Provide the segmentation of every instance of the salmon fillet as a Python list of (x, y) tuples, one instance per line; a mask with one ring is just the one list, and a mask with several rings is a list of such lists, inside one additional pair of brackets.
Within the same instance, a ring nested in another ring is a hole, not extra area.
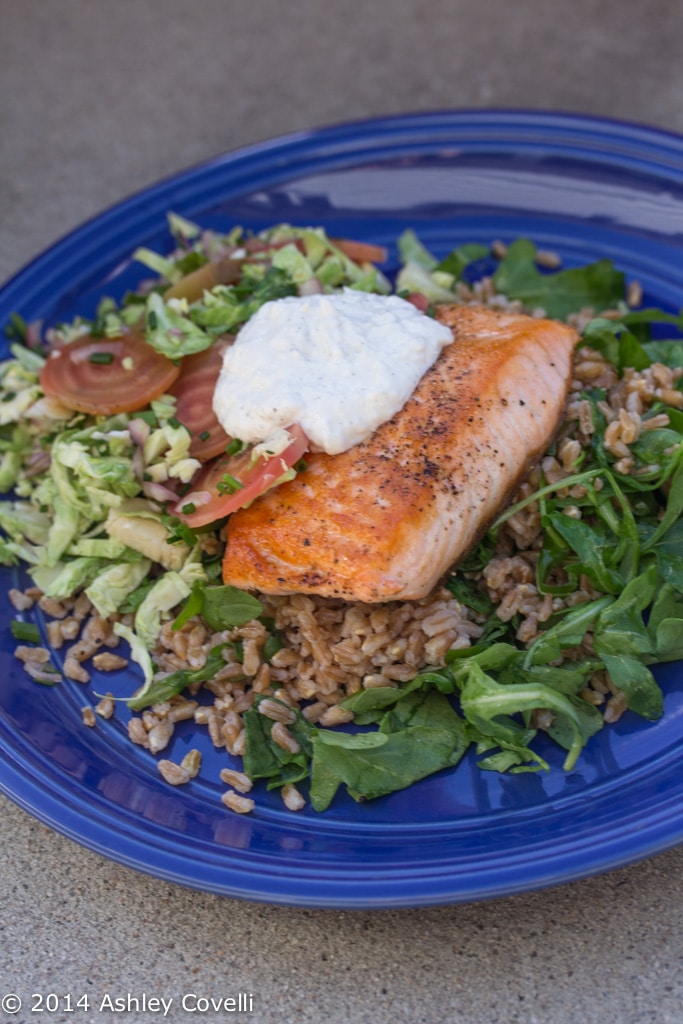
[(223, 569), (223, 582), (269, 594), (305, 593), (368, 602), (424, 598), (480, 536), (510, 496), (517, 483), (546, 450), (562, 418), (572, 373), (572, 353), (579, 336), (570, 328), (557, 322), (470, 306), (449, 306), (439, 309), (438, 318), (452, 329), (454, 338), (423, 377), (405, 406), (365, 441), (338, 455), (310, 454), (305, 471), (229, 517)]

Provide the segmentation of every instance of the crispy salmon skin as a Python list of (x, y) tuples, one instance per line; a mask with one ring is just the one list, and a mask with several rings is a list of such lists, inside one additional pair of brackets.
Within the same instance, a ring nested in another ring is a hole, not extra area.
[(573, 329), (558, 322), (470, 306), (444, 306), (436, 316), (453, 330), (453, 339), (425, 375), (404, 407), (365, 441), (338, 455), (310, 454), (305, 471), (229, 517), (223, 569), (224, 582), (270, 594), (304, 593), (368, 602), (418, 599), (427, 595), (476, 540), (510, 496), (517, 483), (545, 451), (561, 422), (572, 373), (572, 354), (579, 337)]

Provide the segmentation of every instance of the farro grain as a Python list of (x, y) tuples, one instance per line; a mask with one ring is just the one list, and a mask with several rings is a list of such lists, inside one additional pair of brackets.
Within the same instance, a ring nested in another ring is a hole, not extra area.
[(637, 307), (641, 305), (643, 298), (643, 288), (641, 282), (634, 280), (628, 283), (626, 294), (626, 303), (631, 307)]
[(218, 734), (220, 742), (215, 745), (224, 745), (230, 753), (234, 753), (234, 745), (244, 727), (240, 715), (233, 711), (228, 711), (222, 720)]
[(115, 712), (115, 703), (111, 695), (109, 694), (99, 700), (99, 701), (95, 706), (95, 711), (101, 718), (108, 719), (112, 718)]
[(230, 752), (233, 756), (242, 757), (246, 754), (246, 742), (247, 734), (244, 728), (235, 739), (232, 745), (232, 749)]
[(628, 708), (626, 696), (622, 691), (609, 698), (603, 716), (606, 723), (613, 723), (619, 720)]
[(281, 721), (275, 721), (271, 730), (271, 736), (274, 742), (283, 749), (294, 754), (299, 753), (301, 746), (289, 729)]
[(174, 730), (174, 724), (167, 717), (158, 722), (149, 730), (148, 737), (149, 749), (154, 755), (167, 747), (172, 737)]
[(62, 639), (68, 641), (75, 640), (79, 633), (81, 628), (82, 621), (72, 615), (67, 617), (57, 624), (60, 626)]
[(34, 604), (34, 599), (24, 592), (12, 587), (8, 592), (8, 597), (14, 608), (19, 611), (30, 610)]
[(95, 654), (93, 658), (93, 664), (96, 669), (107, 672), (122, 669), (128, 665), (128, 659), (118, 655), (113, 654), (107, 651)]
[(288, 810), (295, 811), (301, 810), (305, 805), (306, 802), (303, 796), (294, 784), (288, 783), (281, 788), (281, 795), (284, 803)]
[(220, 780), (235, 790), (242, 794), (248, 793), (253, 787), (253, 782), (247, 774), (230, 768), (223, 768), (220, 773)]
[(192, 749), (184, 756), (179, 766), (189, 774), (190, 778), (196, 778), (201, 769), (202, 758), (201, 753), (198, 749)]
[(258, 712), (262, 715), (276, 722), (286, 724), (290, 724), (294, 722), (296, 717), (294, 710), (273, 699), (266, 698), (260, 701), (258, 705)]
[(171, 705), (168, 714), (168, 718), (171, 722), (176, 723), (194, 718), (198, 704), (196, 701), (192, 701), (182, 698)]
[(57, 650), (62, 648), (65, 639), (63, 635), (62, 628), (63, 623), (58, 620), (51, 620), (47, 622), (46, 629), (48, 641), (52, 649)]
[(160, 759), (157, 764), (158, 769), (165, 781), (171, 785), (177, 786), (185, 784), (190, 781), (191, 775), (187, 768), (168, 759)]
[(209, 734), (211, 741), (215, 747), (220, 747), (225, 746), (227, 737), (224, 731), (224, 721), (219, 715), (214, 712), (209, 715), (207, 722)]
[(327, 708), (318, 719), (319, 724), (325, 727), (332, 727), (348, 723), (353, 720), (353, 712), (336, 705)]
[(14, 650), (14, 656), (24, 662), (28, 661), (38, 664), (44, 664), (50, 661), (50, 651), (43, 647), (38, 646), (18, 645)]
[(141, 718), (134, 716), (129, 720), (127, 728), (129, 739), (136, 744), (148, 748), (149, 746), (148, 732), (145, 728)]
[(67, 609), (63, 603), (53, 598), (45, 596), (41, 596), (37, 602), (41, 610), (54, 619), (59, 619), (64, 618), (67, 614)]
[(73, 657), (70, 651), (63, 663), (63, 667), (64, 675), (68, 678), (85, 684), (90, 681), (90, 673), (81, 665), (80, 661)]
[(536, 263), (540, 266), (547, 269), (558, 269), (562, 264), (562, 258), (558, 253), (550, 250), (544, 250), (540, 249), (536, 251), (535, 259)]
[(312, 724), (319, 722), (321, 716), (327, 709), (328, 705), (321, 701), (316, 701), (315, 703), (309, 704), (303, 708), (302, 713), (308, 722)]
[(79, 620), (83, 620), (89, 615), (92, 610), (92, 605), (88, 597), (83, 592), (76, 597), (72, 610), (74, 617)]
[(81, 712), (82, 720), (85, 725), (89, 727), (94, 727), (96, 724), (96, 717), (92, 707), (90, 705), (82, 707)]
[(243, 796), (232, 790), (229, 790), (222, 794), (221, 799), (225, 806), (234, 811), (241, 814), (246, 814), (252, 812), (256, 804), (253, 799)]

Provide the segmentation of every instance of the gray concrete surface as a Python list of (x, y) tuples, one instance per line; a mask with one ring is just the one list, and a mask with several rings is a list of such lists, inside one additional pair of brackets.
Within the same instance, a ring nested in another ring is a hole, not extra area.
[[(314, 0), (192, 0), (0, 0), (0, 280), (87, 217), (139, 188), (220, 152), (282, 133), (373, 115), (455, 107), (524, 107), (566, 110), (631, 119), (683, 132), (683, 70), (679, 50), (683, 10), (678, 0), (579, 0), (563, 5), (542, 0), (430, 0), (339, 0), (335, 5)], [(605, 876), (490, 903), (407, 911), (329, 912), (267, 907), (198, 894), (120, 867), (50, 831), (4, 799), (0, 824), (0, 992), (24, 995), (24, 1009), (0, 1015), (1, 1021), (143, 1022), (163, 1015), (150, 1009), (108, 1009), (106, 999), (153, 997), (176, 1000), (166, 1021), (252, 1019), (255, 1023), (404, 1024), (613, 1021), (623, 1024), (683, 1021), (683, 849), (675, 850)], [(182, 993), (218, 997), (251, 992), (252, 1009), (230, 1014), (180, 1009)], [(31, 993), (60, 995), (60, 1010), (39, 1012)], [(91, 1000), (88, 1014), (75, 1005), (83, 994)]]

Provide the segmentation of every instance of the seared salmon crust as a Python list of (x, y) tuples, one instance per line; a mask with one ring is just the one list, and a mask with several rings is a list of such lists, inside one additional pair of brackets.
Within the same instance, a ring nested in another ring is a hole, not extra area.
[(554, 321), (471, 306), (440, 307), (436, 317), (453, 330), (453, 342), (444, 349), (403, 408), (362, 443), (338, 455), (310, 454), (305, 471), (229, 517), (223, 569), (223, 582), (269, 594), (305, 593), (368, 602), (419, 599), (429, 594), (440, 579), (465, 554), (504, 505), (521, 478), (547, 449), (562, 419), (572, 374), (572, 354), (579, 337), (572, 328)]

